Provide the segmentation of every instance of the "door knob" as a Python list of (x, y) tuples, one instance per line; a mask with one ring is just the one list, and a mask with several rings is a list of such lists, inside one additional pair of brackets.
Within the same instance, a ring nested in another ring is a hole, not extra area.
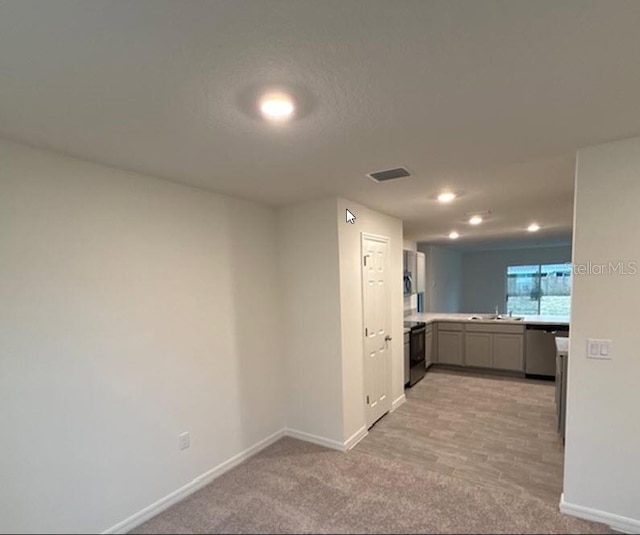
[(389, 335), (386, 335), (385, 337), (385, 341), (391, 341), (392, 339), (393, 338)]

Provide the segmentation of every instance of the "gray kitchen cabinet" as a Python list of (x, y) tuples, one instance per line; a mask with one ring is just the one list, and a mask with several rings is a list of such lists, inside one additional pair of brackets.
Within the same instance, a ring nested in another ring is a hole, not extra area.
[(465, 336), (465, 364), (469, 366), (494, 368), (493, 342), (494, 335), (490, 333), (474, 332), (467, 332)]
[(524, 372), (524, 325), (485, 323), (465, 323), (464, 364), (467, 366)]
[(445, 331), (457, 331), (462, 332), (464, 329), (464, 323), (460, 322), (445, 321), (441, 321), (437, 323), (439, 329)]
[(432, 362), (454, 365), (524, 372), (524, 338), (525, 326), (521, 324), (508, 323), (462, 322), (438, 321), (433, 324), (433, 349)]
[(444, 364), (463, 365), (463, 331), (444, 330), (439, 326), (438, 333), (438, 362)]
[(499, 369), (518, 371), (524, 371), (524, 336), (520, 334), (499, 334), (497, 333), (493, 335), (493, 367)]

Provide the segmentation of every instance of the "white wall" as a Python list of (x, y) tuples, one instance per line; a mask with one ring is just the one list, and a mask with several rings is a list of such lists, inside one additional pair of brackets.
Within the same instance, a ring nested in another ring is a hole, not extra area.
[[(364, 405), (361, 257), (361, 234), (365, 232), (390, 237), (390, 272), (392, 328), (392, 400), (403, 396), (402, 285), (402, 222), (353, 202), (333, 197), (282, 208), (279, 213), (279, 226), (281, 273), (283, 293), (287, 397), (287, 427), (298, 436), (338, 448), (342, 447), (366, 429)], [(346, 224), (345, 213), (347, 208), (357, 216), (355, 224)]]
[[(363, 231), (391, 238), (392, 344), (392, 400), (403, 399), (402, 294), (402, 222), (346, 200), (333, 198), (284, 208), (276, 212), (269, 208), (165, 181), (0, 141), (0, 428), (4, 431), (0, 461), (0, 532), (98, 532), (108, 530), (238, 454), (288, 427), (309, 439), (320, 438), (339, 448), (365, 426), (363, 384), (361, 253), (360, 236)], [(191, 449), (178, 450), (178, 435), (185, 430), (191, 433)], [(343, 222), (346, 205), (358, 215), (355, 226)]]
[(287, 427), (323, 439), (343, 444), (342, 371), (341, 353), (340, 294), (338, 231), (336, 220), (337, 201), (335, 197), (282, 208), (279, 213), (279, 249), (281, 284), (283, 291), (283, 327), (286, 359)]
[(425, 244), (418, 244), (418, 250), (426, 254), (426, 285), (425, 312), (454, 313), (460, 312), (461, 304), (462, 280), (462, 254), (457, 251), (443, 247)]
[[(276, 250), (276, 218), (272, 209), (151, 178), (92, 164), (0, 141), (0, 427), (3, 433), (0, 460), (0, 532), (101, 532), (283, 427), (283, 371)], [(178, 451), (178, 433), (191, 432), (191, 449)]]
[[(390, 262), (391, 320), (391, 398), (393, 402), (404, 396), (403, 309), (403, 291), (402, 278), (403, 260), (402, 221), (385, 215), (351, 201), (338, 198), (337, 223), (339, 238), (340, 260), (340, 289), (344, 414), (344, 436), (346, 441), (366, 425), (364, 406), (364, 385), (363, 366), (364, 360), (362, 294), (362, 260), (361, 237), (363, 232), (388, 237), (390, 241)], [(345, 224), (345, 214), (346, 207), (356, 216), (356, 224)]]
[[(568, 504), (623, 517), (622, 529), (636, 533), (640, 532), (640, 430), (637, 413), (640, 402), (640, 357), (638, 341), (638, 308), (640, 304), (640, 274), (626, 275), (612, 273), (608, 275), (574, 275), (573, 283), (571, 341), (568, 380), (568, 403), (564, 487), (564, 501)], [(584, 149), (578, 151), (573, 259), (575, 264), (640, 261), (638, 238), (640, 234), (640, 213), (637, 206), (640, 195), (640, 137)], [(586, 341), (587, 337), (612, 339), (613, 360), (594, 360), (586, 358)]]
[(506, 271), (508, 266), (543, 263), (563, 263), (571, 261), (571, 247), (566, 246), (536, 248), (496, 250), (464, 254), (462, 264), (462, 285), (461, 312), (493, 312), (498, 304), (501, 313), (507, 313), (506, 306)]

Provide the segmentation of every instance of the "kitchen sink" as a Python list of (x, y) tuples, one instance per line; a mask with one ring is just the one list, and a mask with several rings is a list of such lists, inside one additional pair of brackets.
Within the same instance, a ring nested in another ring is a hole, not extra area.
[(499, 315), (491, 314), (482, 314), (478, 315), (474, 315), (469, 317), (470, 320), (495, 321), (521, 321), (525, 318), (521, 316), (512, 316), (497, 314)]

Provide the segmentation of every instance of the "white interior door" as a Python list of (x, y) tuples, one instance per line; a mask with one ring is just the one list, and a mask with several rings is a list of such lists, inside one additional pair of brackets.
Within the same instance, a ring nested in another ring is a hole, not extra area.
[(363, 269), (362, 273), (363, 285), (364, 369), (365, 396), (367, 427), (371, 426), (391, 408), (390, 389), (391, 352), (390, 309), (391, 305), (388, 280), (389, 270), (389, 238), (369, 235), (363, 233), (362, 238)]

